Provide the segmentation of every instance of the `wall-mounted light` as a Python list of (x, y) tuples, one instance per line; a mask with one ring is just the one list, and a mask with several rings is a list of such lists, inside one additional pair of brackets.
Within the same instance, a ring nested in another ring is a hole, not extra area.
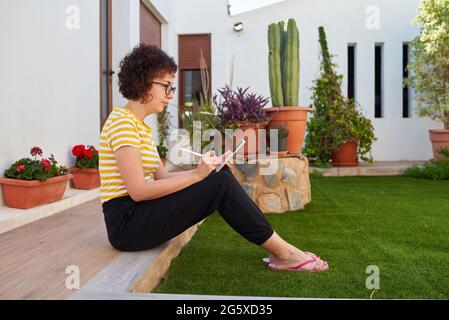
[(234, 24), (234, 31), (239, 32), (243, 30), (243, 23), (239, 22), (239, 23)]

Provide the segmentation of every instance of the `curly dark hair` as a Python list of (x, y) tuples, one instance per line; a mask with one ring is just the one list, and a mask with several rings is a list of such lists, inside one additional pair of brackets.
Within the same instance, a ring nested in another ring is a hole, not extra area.
[(120, 63), (120, 71), (118, 74), (118, 79), (119, 89), (125, 98), (132, 100), (138, 100), (143, 103), (147, 103), (151, 95), (149, 92), (152, 87), (152, 82), (156, 77), (168, 74), (174, 75), (177, 71), (177, 65), (172, 57), (168, 56), (164, 51), (157, 47), (152, 45), (140, 44), (131, 51)]

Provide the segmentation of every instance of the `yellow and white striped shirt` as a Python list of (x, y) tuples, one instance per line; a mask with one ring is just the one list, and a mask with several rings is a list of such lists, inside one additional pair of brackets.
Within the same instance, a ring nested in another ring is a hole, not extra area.
[(161, 161), (154, 140), (151, 133), (152, 129), (134, 116), (131, 111), (125, 108), (118, 107), (114, 107), (103, 127), (100, 137), (99, 150), (99, 168), (101, 181), (100, 196), (101, 203), (117, 197), (128, 195), (126, 188), (118, 170), (114, 152), (123, 146), (132, 146), (140, 149), (144, 175), (146, 181), (154, 180), (154, 173), (160, 165)]

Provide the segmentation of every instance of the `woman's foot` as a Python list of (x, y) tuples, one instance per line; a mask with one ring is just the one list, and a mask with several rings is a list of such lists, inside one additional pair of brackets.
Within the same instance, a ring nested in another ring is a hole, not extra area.
[(272, 269), (277, 270), (300, 271), (316, 272), (327, 271), (329, 268), (327, 262), (315, 257), (310, 256), (305, 253), (291, 252), (289, 258), (284, 260), (270, 254), (269, 258), (271, 262), (267, 265)]
[[(311, 252), (303, 251), (290, 244), (287, 244), (288, 247), (290, 251), (295, 253), (302, 254), (304, 253), (305, 254), (313, 258), (321, 259), (319, 258), (321, 257)], [(274, 255), (270, 253), (268, 257), (262, 259), (262, 262), (267, 265), (272, 262), (272, 257), (273, 259)]]
[[(270, 256), (263, 258), (262, 257), (262, 262), (267, 265), (272, 262), (274, 255), (270, 254), (268, 255)], [(312, 258), (320, 259), (320, 256), (317, 255), (311, 252), (304, 251), (304, 253)], [(300, 253), (299, 249), (298, 252), (299, 253)]]

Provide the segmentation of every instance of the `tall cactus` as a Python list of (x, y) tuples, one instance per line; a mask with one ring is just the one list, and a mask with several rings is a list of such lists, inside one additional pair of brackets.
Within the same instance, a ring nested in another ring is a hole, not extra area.
[(286, 55), (285, 57), (286, 51), (287, 35), (287, 31), (285, 27), (284, 21), (278, 22), (278, 24), (280, 29), (281, 47), (280, 55), (281, 65), (282, 88), (283, 96), (283, 100), (285, 104), (286, 102), (286, 62), (285, 64)]
[(272, 101), (273, 106), (282, 106), (284, 102), (283, 101), (282, 78), (281, 63), (281, 41), (279, 25), (275, 23), (269, 25), (268, 31), (269, 53), (269, 76), (270, 90)]
[(299, 74), (300, 70), (299, 51), (299, 32), (294, 19), (289, 19), (288, 21), (287, 34), (285, 54), (286, 74), (286, 80), (285, 78), (286, 86), (285, 93), (286, 99), (287, 100), (283, 102), (288, 106), (297, 106), (299, 101), (298, 102), (299, 90)]
[(270, 88), (273, 106), (297, 106), (299, 102), (299, 74), (300, 70), (299, 49), (299, 32), (296, 23), (294, 19), (289, 19), (287, 25), (287, 31), (284, 26), (285, 26), (283, 21), (277, 23), (270, 24), (268, 30), (269, 54), (269, 72)]

